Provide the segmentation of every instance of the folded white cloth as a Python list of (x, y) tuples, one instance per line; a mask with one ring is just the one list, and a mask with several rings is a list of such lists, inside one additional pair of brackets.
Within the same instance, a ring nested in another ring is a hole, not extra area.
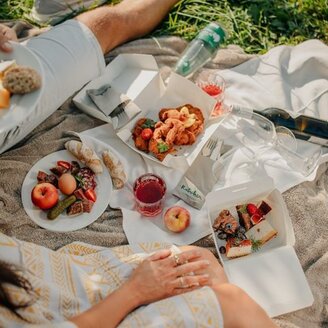
[(241, 106), (259, 110), (270, 107), (275, 107), (287, 110), (294, 117), (302, 114), (323, 119), (328, 120), (328, 46), (317, 40), (309, 40), (294, 47), (290, 46), (279, 46), (272, 49), (265, 55), (253, 58), (246, 62), (233, 68), (220, 71), (220, 75), (222, 75), (226, 81), (225, 101), (229, 104), (236, 104)]

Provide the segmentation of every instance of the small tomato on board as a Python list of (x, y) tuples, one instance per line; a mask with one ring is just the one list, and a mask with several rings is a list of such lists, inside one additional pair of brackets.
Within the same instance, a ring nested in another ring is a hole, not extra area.
[(220, 87), (213, 84), (210, 84), (206, 85), (202, 87), (203, 91), (205, 91), (208, 95), (213, 96), (218, 96), (222, 91), (222, 89)]
[(141, 136), (143, 140), (147, 140), (151, 139), (152, 135), (153, 135), (153, 131), (149, 128), (146, 128), (142, 130), (141, 135)]
[(86, 190), (84, 193), (85, 197), (89, 200), (93, 202), (96, 202), (97, 197), (96, 194), (95, 190), (90, 188), (91, 189)]

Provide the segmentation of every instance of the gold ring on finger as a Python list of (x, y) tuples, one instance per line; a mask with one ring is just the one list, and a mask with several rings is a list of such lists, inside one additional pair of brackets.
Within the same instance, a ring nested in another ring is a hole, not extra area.
[(174, 259), (177, 267), (178, 266), (181, 264), (179, 256), (175, 254), (174, 257)]
[(185, 288), (184, 281), (183, 277), (179, 277), (180, 288)]

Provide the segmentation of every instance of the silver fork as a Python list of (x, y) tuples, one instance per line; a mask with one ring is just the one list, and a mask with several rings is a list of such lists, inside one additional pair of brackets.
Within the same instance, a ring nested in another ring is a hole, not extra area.
[(130, 101), (131, 100), (126, 100), (117, 106), (109, 115), (112, 118), (117, 117), (118, 121), (118, 125), (119, 127), (125, 124), (125, 122), (129, 120), (129, 118), (125, 111), (125, 108)]
[(202, 150), (202, 155), (207, 157), (208, 155), (209, 157), (216, 146), (218, 141), (218, 138), (216, 137), (211, 137), (205, 144)]

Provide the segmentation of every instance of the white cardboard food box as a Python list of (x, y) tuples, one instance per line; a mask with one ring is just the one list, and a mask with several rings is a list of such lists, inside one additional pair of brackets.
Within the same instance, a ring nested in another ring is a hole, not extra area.
[[(198, 154), (208, 139), (217, 127), (217, 120), (210, 121), (209, 118), (211, 112), (215, 105), (215, 100), (204, 92), (192, 82), (179, 75), (172, 73), (167, 85), (165, 85), (159, 73), (157, 64), (153, 56), (136, 54), (121, 54), (112, 61), (106, 68), (104, 73), (98, 78), (87, 84), (73, 99), (74, 103), (82, 110), (90, 115), (109, 123), (111, 123), (111, 118), (103, 114), (86, 94), (86, 90), (98, 88), (105, 84), (109, 84), (115, 88), (115, 90), (124, 94), (130, 98), (141, 110), (139, 114), (127, 124), (116, 132), (118, 137), (124, 141), (127, 145), (143, 156), (159, 163), (175, 168), (180, 167), (184, 170), (189, 166)], [(171, 107), (177, 107), (185, 104), (189, 103), (196, 107), (201, 108), (203, 114), (205, 118), (206, 128), (197, 138), (196, 142), (190, 146), (176, 147), (177, 151), (174, 155), (168, 154), (162, 163), (153, 156), (139, 150), (135, 148), (131, 135), (132, 130), (137, 120), (142, 117), (146, 117), (158, 120), (159, 109)]]
[(97, 88), (107, 83), (115, 86), (116, 90), (127, 95), (132, 100), (142, 109), (147, 111), (151, 108), (152, 102), (149, 102), (148, 96), (151, 95), (153, 100), (160, 98), (165, 89), (164, 84), (159, 74), (157, 64), (153, 56), (147, 55), (125, 54), (121, 54), (114, 59), (111, 63), (107, 65), (103, 74), (98, 78), (93, 80), (82, 89), (79, 92), (73, 99), (74, 103), (82, 110), (90, 115), (106, 122), (111, 123), (111, 118), (107, 116), (97, 109), (95, 105), (86, 93), (87, 89)]
[(226, 273), (230, 282), (242, 288), (259, 304), (263, 307), (270, 317), (276, 316), (310, 306), (314, 300), (303, 270), (293, 247), (295, 240), (294, 232), (287, 208), (280, 192), (274, 188), (273, 180), (269, 177), (256, 181), (254, 181), (211, 192), (205, 197), (211, 228), (215, 219), (223, 209), (228, 209), (238, 221), (238, 217), (235, 206), (240, 204), (251, 203), (257, 204), (264, 199), (273, 208), (265, 217), (278, 232), (277, 236), (269, 241), (256, 252), (246, 256), (232, 259), (228, 259), (225, 255), (220, 254), (219, 247), (225, 245), (225, 241), (218, 239), (217, 234), (213, 230), (213, 236), (218, 253)]

